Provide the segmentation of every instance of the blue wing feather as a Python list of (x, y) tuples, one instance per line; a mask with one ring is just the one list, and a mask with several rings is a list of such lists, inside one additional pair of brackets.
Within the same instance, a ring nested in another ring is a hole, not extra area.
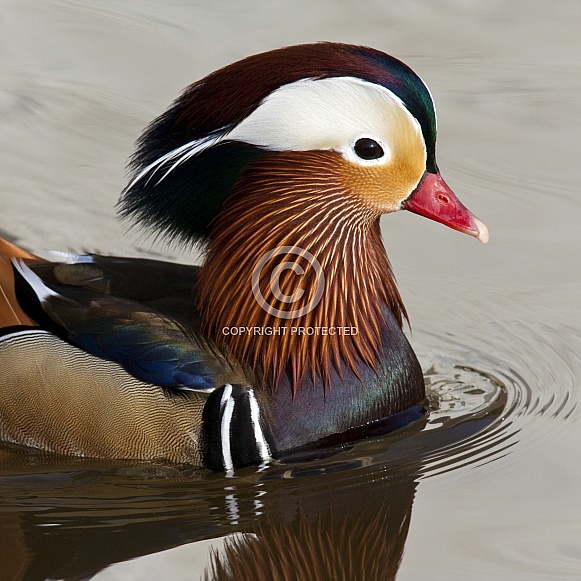
[(165, 332), (162, 339), (155, 331), (155, 325), (139, 324), (130, 324), (122, 327), (114, 320), (104, 320), (98, 325), (100, 329), (85, 328), (69, 333), (71, 341), (94, 355), (120, 363), (129, 373), (140, 379), (165, 388), (208, 390), (213, 388), (213, 377), (201, 360), (201, 351), (179, 333), (173, 333), (171, 338)]
[[(78, 271), (71, 269), (67, 271), (68, 285), (60, 285), (51, 280), (49, 285), (35, 272), (21, 262), (14, 265), (20, 276), (36, 296), (39, 306), (55, 325), (57, 334), (93, 355), (119, 363), (128, 373), (141, 380), (166, 388), (182, 390), (211, 391), (215, 386), (212, 356), (203, 349), (194, 318), (189, 326), (170, 314), (160, 312), (138, 300), (104, 294), (85, 287), (71, 284), (77, 271), (82, 277), (86, 276), (86, 263)], [(174, 303), (191, 303), (191, 290), (182, 297), (176, 297)], [(187, 278), (193, 276), (188, 269)], [(96, 284), (93, 276), (91, 284)]]

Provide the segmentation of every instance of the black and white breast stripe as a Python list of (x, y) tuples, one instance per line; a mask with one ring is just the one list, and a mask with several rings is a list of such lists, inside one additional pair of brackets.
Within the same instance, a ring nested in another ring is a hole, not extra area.
[(205, 465), (213, 471), (225, 471), (231, 474), (235, 468), (253, 464), (264, 464), (271, 460), (271, 446), (268, 441), (268, 430), (262, 416), (258, 402), (252, 389), (244, 386), (227, 384), (211, 393), (204, 408), (202, 416), (202, 448)]

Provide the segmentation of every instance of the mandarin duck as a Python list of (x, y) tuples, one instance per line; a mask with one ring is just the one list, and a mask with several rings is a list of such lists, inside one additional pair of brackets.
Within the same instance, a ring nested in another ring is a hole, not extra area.
[(441, 177), (435, 160), (436, 120), (433, 98), (423, 81), (404, 63), (373, 48), (335, 43), (318, 43), (288, 47), (250, 57), (220, 69), (188, 87), (169, 109), (147, 127), (129, 164), (133, 174), (118, 203), (121, 216), (156, 236), (205, 250), (201, 267), (153, 260), (59, 253), (54, 261), (44, 260), (3, 240), (0, 247), (0, 440), (57, 453), (98, 458), (161, 460), (227, 471), (243, 465), (260, 464), (318, 444), (355, 438), (375, 429), (395, 429), (422, 416), (425, 388), (420, 364), (401, 328), (407, 317), (381, 237), (379, 217), (404, 208), (487, 242), (487, 228), (460, 202)]

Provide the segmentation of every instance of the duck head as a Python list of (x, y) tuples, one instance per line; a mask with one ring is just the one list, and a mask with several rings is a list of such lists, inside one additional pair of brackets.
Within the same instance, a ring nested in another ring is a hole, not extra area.
[[(120, 200), (121, 214), (174, 241), (202, 243), (206, 251), (196, 298), (206, 333), (218, 347), (261, 377), (262, 385), (276, 386), (280, 377), (289, 372), (294, 391), (306, 377), (330, 387), (332, 370), (345, 366), (358, 376), (362, 367), (378, 368), (386, 340), (383, 330), (387, 318), (393, 318), (400, 328), (407, 315), (380, 237), (379, 216), (404, 209), (427, 217), (487, 242), (487, 228), (461, 204), (440, 175), (435, 159), (436, 121), (433, 100), (425, 84), (411, 69), (397, 59), (371, 48), (333, 43), (322, 43), (289, 47), (250, 57), (213, 73), (186, 89), (170, 108), (144, 131), (131, 165), (135, 175)], [(291, 329), (315, 329), (310, 336)], [(272, 301), (262, 300), (270, 287)]]

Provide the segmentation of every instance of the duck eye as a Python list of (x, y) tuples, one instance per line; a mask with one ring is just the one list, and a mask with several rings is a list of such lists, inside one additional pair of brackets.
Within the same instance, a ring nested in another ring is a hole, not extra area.
[(354, 150), (357, 155), (362, 159), (367, 160), (372, 160), (380, 158), (385, 154), (382, 148), (377, 142), (372, 139), (368, 138), (361, 138), (356, 141), (354, 146)]

